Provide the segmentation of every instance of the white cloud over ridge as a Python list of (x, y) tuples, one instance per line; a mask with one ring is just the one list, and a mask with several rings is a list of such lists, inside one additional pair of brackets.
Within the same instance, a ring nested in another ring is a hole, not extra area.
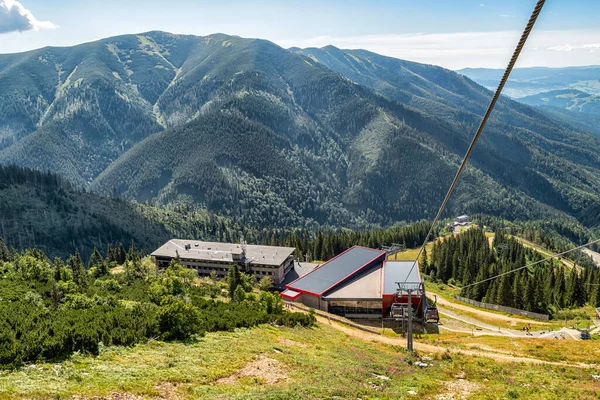
[(49, 21), (40, 21), (35, 18), (32, 13), (19, 2), (15, 0), (0, 0), (0, 34), (13, 32), (36, 31), (42, 29), (53, 29), (58, 26)]
[[(390, 34), (343, 37), (322, 36), (301, 40), (274, 40), (283, 47), (320, 47), (331, 45), (345, 49), (363, 49), (392, 57), (425, 63), (439, 65), (452, 69), (471, 67), (505, 68), (521, 35), (521, 31), (496, 31), (492, 32), (419, 33), (411, 34)], [(533, 31), (518, 62), (518, 67), (544, 66), (553, 67), (561, 67), (577, 65), (600, 65), (600, 29), (599, 30)], [(565, 57), (564, 51), (569, 51), (569, 56)]]

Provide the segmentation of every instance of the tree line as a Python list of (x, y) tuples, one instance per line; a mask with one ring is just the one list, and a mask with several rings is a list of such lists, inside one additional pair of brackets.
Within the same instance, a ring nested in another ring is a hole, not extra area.
[[(561, 260), (550, 260), (489, 281), (462, 289), (461, 295), (476, 300), (525, 310), (553, 315), (566, 308), (580, 307), (588, 304), (596, 307), (600, 305), (599, 287), (600, 281), (600, 272), (599, 268), (583, 267), (567, 268)], [(430, 255), (426, 253), (420, 261), (422, 270), (433, 279), (443, 282), (463, 286), (478, 282), (546, 258), (534, 249), (525, 246), (503, 231), (497, 231), (491, 244), (488, 237), (480, 229), (471, 229), (457, 236), (451, 235), (435, 242)]]
[[(283, 246), (296, 248), (295, 256), (297, 260), (306, 261), (317, 260), (321, 261), (328, 260), (355, 245), (379, 249), (383, 246), (389, 246), (393, 244), (399, 244), (406, 249), (415, 248), (423, 242), (431, 226), (430, 222), (422, 221), (413, 224), (383, 229), (364, 231), (345, 230), (327, 231), (319, 231), (315, 234), (305, 230), (298, 230), (290, 232), (272, 232), (263, 235), (260, 241), (261, 244)], [(437, 236), (437, 230), (432, 236)]]

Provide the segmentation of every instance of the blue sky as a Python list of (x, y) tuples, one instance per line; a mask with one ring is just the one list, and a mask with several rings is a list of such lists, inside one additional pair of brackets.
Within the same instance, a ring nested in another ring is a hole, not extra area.
[[(155, 30), (202, 35), (218, 32), (268, 39), (285, 47), (297, 46), (302, 47), (332, 45), (344, 48), (365, 48), (385, 55), (444, 66), (455, 69), (466, 67), (504, 67), (536, 1), (532, 0), (425, 0), (367, 1), (345, 0), (316, 1), (310, 0), (263, 1), (121, 0), (0, 0), (0, 53), (19, 52), (50, 45), (57, 46), (72, 45), (115, 35)], [(596, 21), (600, 12), (600, 0), (548, 0), (519, 66), (559, 66), (600, 64), (600, 25)]]

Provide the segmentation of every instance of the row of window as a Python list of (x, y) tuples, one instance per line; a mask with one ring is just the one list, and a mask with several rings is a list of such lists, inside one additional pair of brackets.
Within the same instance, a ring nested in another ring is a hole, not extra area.
[[(206, 266), (188, 265), (188, 267), (189, 267), (196, 270), (200, 273), (202, 271), (207, 271), (205, 270), (212, 271), (221, 272), (225, 273), (229, 271), (229, 268), (221, 268)], [(253, 271), (255, 275), (259, 275), (272, 276), (275, 274), (273, 271)]]
[[(216, 264), (232, 266), (232, 262), (230, 261), (225, 261), (209, 260), (203, 261), (188, 259), (183, 259), (182, 257), (181, 261), (185, 263), (191, 263), (206, 262), (212, 264)], [(251, 266), (258, 268), (278, 268), (278, 267), (267, 265), (257, 264), (253, 264), (252, 262)], [(170, 260), (168, 261), (164, 260), (167, 262), (170, 262)]]
[(347, 314), (381, 314), (383, 309), (379, 308), (349, 307), (341, 306), (336, 306), (328, 305), (328, 312), (334, 314), (343, 316)]

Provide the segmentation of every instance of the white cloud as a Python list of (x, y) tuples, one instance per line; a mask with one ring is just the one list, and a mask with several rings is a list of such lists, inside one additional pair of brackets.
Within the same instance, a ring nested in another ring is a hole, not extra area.
[[(346, 49), (362, 49), (397, 58), (438, 65), (453, 69), (471, 67), (505, 68), (521, 35), (521, 31), (497, 31), (495, 32), (477, 32), (390, 34), (344, 37), (322, 36), (298, 40), (274, 40), (283, 47), (320, 47), (331, 45)], [(561, 67), (572, 65), (590, 65), (600, 63), (596, 54), (591, 54), (590, 50), (600, 50), (600, 30), (580, 30), (546, 31), (533, 30), (524, 50), (518, 61), (518, 67), (540, 66)], [(572, 51), (567, 58), (557, 48), (563, 51)]]
[(24, 7), (21, 3), (15, 0), (0, 0), (0, 34), (12, 32), (21, 32), (33, 30), (48, 29), (53, 29), (57, 27), (56, 25), (48, 21), (38, 21), (29, 10)]
[(600, 49), (600, 43), (590, 43), (592, 44), (572, 45), (561, 45), (548, 47), (546, 50), (553, 51), (565, 52), (569, 52), (577, 50), (592, 50)]

